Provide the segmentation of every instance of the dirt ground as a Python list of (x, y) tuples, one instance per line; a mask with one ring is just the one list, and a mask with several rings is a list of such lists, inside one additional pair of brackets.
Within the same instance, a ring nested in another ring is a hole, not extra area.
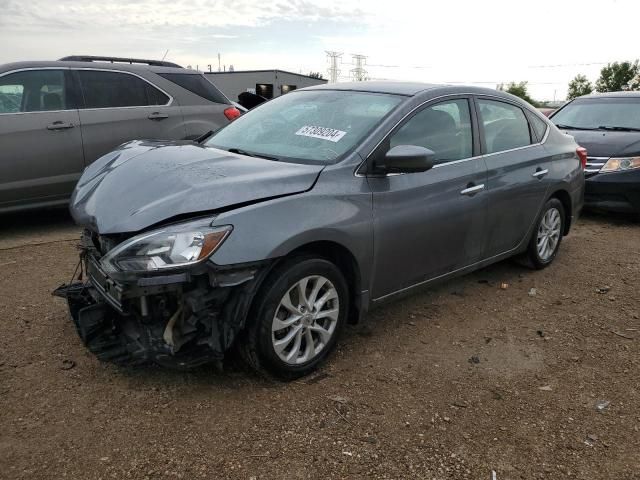
[(63, 301), (50, 295), (53, 289), (70, 278), (76, 262), (75, 240), (79, 232), (63, 211), (4, 217), (0, 240), (0, 305), (2, 328), (0, 338), (0, 479), (315, 479), (338, 478), (373, 479), (490, 479), (493, 469), (497, 479), (640, 479), (640, 223), (591, 215), (579, 220), (552, 267), (535, 273), (506, 261), (395, 303), (371, 313), (366, 323), (348, 328), (333, 359), (315, 376), (288, 384), (265, 380), (236, 367), (218, 373), (212, 366), (185, 374), (152, 367), (126, 370), (100, 363), (84, 349), (72, 326)]

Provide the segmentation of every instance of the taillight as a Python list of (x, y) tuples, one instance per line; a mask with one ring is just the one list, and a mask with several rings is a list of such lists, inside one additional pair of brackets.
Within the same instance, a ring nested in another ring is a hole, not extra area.
[(580, 160), (582, 168), (584, 169), (586, 168), (587, 160), (587, 152), (586, 148), (582, 147), (577, 147), (576, 152)]
[(228, 120), (232, 121), (236, 119), (241, 116), (241, 112), (235, 107), (230, 107), (224, 110), (224, 114)]

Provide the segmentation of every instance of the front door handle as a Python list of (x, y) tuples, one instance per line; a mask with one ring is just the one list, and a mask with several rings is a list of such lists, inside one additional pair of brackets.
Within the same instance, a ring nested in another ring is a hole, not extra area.
[(163, 113), (157, 112), (152, 112), (148, 117), (148, 119), (153, 120), (162, 120), (168, 118), (168, 115)]
[(475, 185), (471, 183), (468, 186), (459, 193), (462, 195), (473, 196), (485, 188), (484, 184)]
[(531, 175), (536, 178), (541, 179), (546, 175), (550, 172), (549, 171), (548, 169), (543, 169), (539, 168)]
[(75, 126), (71, 123), (67, 123), (60, 121), (56, 121), (51, 124), (47, 125), (46, 129), (51, 130), (61, 130), (73, 128)]

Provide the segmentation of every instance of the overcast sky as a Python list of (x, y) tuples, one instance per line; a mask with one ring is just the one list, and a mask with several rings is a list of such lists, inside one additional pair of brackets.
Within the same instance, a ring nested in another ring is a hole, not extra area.
[(299, 72), (320, 71), (327, 77), (326, 49), (344, 52), (341, 68), (343, 80), (348, 80), (352, 53), (366, 54), (370, 78), (477, 84), (495, 88), (497, 83), (528, 80), (533, 97), (542, 100), (565, 97), (567, 81), (580, 72), (595, 80), (603, 63), (640, 57), (638, 26), (640, 0), (535, 0), (526, 2), (495, 0), (470, 1), (384, 0), (276, 0), (266, 1), (244, 0), (0, 0), (0, 63), (23, 60), (54, 59), (73, 54), (160, 58), (169, 50), (166, 59), (181, 64), (217, 69), (217, 53), (221, 54), (223, 64), (234, 66), (236, 70), (274, 68)]

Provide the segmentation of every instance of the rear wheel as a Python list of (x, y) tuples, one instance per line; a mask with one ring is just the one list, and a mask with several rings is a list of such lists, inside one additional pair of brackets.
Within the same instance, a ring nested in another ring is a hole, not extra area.
[(552, 263), (556, 256), (561, 243), (565, 225), (565, 212), (562, 204), (557, 198), (551, 198), (545, 205), (537, 221), (536, 226), (529, 243), (526, 257), (532, 267), (536, 269), (541, 269), (546, 267)]
[(253, 367), (284, 379), (293, 379), (307, 374), (316, 369), (327, 357), (333, 349), (347, 316), (349, 305), (348, 288), (344, 277), (334, 264), (322, 258), (299, 257), (293, 258), (274, 270), (265, 281), (263, 289), (257, 297), (252, 310), (254, 317), (239, 347), (244, 358)]

